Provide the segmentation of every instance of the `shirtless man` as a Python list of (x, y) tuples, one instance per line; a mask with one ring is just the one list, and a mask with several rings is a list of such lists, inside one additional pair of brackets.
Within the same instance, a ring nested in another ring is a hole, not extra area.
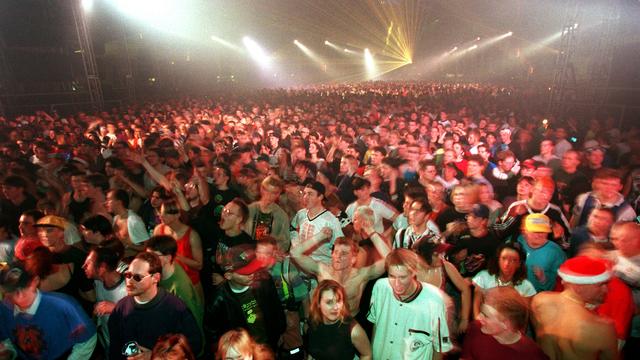
[(144, 242), (149, 239), (149, 235), (143, 221), (133, 210), (128, 209), (129, 201), (129, 195), (123, 190), (110, 190), (107, 195), (105, 205), (106, 209), (113, 215), (113, 226), (116, 237), (122, 242), (125, 247), (125, 256), (132, 256), (144, 249)]
[(378, 278), (384, 273), (384, 259), (391, 249), (379, 233), (375, 232), (373, 222), (373, 211), (367, 207), (361, 207), (355, 210), (354, 227), (359, 227), (361, 221), (363, 229), (373, 243), (376, 249), (382, 257), (372, 265), (358, 268), (354, 267), (358, 252), (358, 245), (350, 239), (342, 237), (336, 240), (332, 251), (331, 261), (329, 265), (314, 260), (305, 253), (328, 239), (332, 233), (327, 227), (311, 240), (291, 250), (291, 256), (303, 270), (316, 276), (318, 281), (331, 279), (337, 281), (345, 288), (350, 312), (355, 316), (359, 310), (360, 301), (364, 288), (368, 281)]
[(607, 284), (611, 276), (609, 271), (604, 263), (596, 259), (584, 256), (579, 256), (568, 260), (559, 268), (558, 275), (562, 278), (565, 289), (562, 293), (542, 292), (534, 297), (532, 303), (533, 322), (537, 337), (537, 341), (545, 353), (552, 359), (618, 359), (617, 341), (613, 323), (598, 316), (591, 310), (603, 301), (606, 294)]

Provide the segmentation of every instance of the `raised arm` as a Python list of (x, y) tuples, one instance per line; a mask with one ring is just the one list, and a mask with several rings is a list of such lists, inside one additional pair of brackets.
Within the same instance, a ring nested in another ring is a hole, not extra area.
[(458, 289), (461, 293), (461, 306), (459, 330), (462, 332), (465, 332), (468, 326), (471, 307), (471, 291), (469, 282), (464, 278), (461, 275), (454, 265), (447, 261), (443, 261), (443, 265), (449, 279), (451, 279), (454, 284)]
[(292, 247), (290, 253), (294, 261), (305, 271), (312, 274), (318, 274), (319, 270), (319, 263), (305, 253), (331, 238), (332, 233), (331, 228), (325, 227), (318, 234), (294, 247)]
[(372, 224), (365, 223), (365, 227), (364, 231), (367, 236), (372, 242), (375, 248), (382, 257), (372, 265), (365, 268), (367, 275), (368, 279), (373, 279), (377, 278), (384, 273), (385, 269), (385, 261), (386, 257), (391, 251), (390, 245), (388, 243), (382, 235), (374, 231)]

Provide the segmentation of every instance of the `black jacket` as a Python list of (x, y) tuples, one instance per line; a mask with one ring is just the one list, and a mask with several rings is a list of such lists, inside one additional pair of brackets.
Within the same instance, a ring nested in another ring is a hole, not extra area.
[[(238, 299), (231, 289), (228, 282), (226, 282), (218, 288), (213, 298), (206, 306), (204, 326), (207, 340), (211, 342), (207, 348), (212, 350), (215, 354), (215, 348), (219, 339), (226, 331), (238, 328), (247, 328), (246, 318)], [(273, 281), (268, 273), (264, 273), (262, 279), (256, 280), (248, 291), (251, 291), (256, 299), (264, 317), (264, 321), (268, 338), (268, 344), (275, 352), (281, 334), (286, 330), (286, 319)]]

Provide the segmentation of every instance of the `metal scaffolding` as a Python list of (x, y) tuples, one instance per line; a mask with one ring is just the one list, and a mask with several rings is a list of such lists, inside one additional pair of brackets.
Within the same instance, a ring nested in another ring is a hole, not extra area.
[(86, 15), (80, 0), (75, 0), (72, 4), (73, 15), (81, 54), (88, 88), (88, 92), (92, 106), (96, 110), (103, 110), (104, 102), (103, 92), (89, 30)]
[(575, 101), (577, 88), (576, 73), (573, 59), (577, 46), (577, 39), (578, 23), (580, 12), (579, 0), (568, 0), (566, 6), (564, 20), (565, 18), (560, 39), (560, 45), (556, 59), (553, 81), (551, 87), (548, 108), (548, 113), (561, 118), (564, 114), (568, 102)]
[(601, 13), (601, 24), (597, 33), (599, 36), (588, 42), (593, 46), (589, 51), (589, 63), (587, 69), (587, 82), (582, 88), (586, 91), (582, 99), (586, 102), (601, 106), (608, 102), (610, 93), (610, 80), (614, 55), (620, 39), (619, 33), (620, 9), (621, 9), (619, 0), (609, 0)]

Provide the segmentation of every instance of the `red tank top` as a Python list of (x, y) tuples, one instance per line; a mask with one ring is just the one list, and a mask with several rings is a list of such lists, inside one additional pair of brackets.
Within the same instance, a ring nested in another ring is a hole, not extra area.
[[(190, 236), (192, 229), (190, 226), (181, 238), (176, 239), (177, 245), (177, 254), (184, 257), (188, 258), (193, 259), (193, 255), (190, 242)], [(179, 260), (176, 260), (183, 268), (188, 276), (191, 280), (194, 285), (200, 284), (200, 279), (199, 272), (191, 268)], [(168, 226), (164, 225), (161, 228), (161, 235), (169, 235), (165, 228)]]

